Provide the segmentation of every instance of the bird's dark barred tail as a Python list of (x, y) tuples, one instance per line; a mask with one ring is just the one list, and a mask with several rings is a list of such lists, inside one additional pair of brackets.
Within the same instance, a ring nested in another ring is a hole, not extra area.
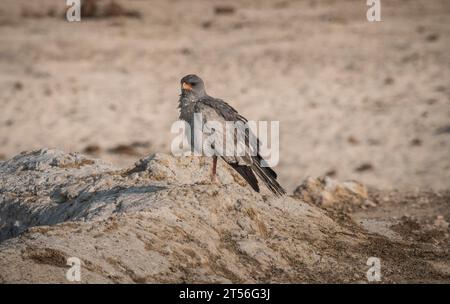
[(229, 163), (233, 168), (234, 169), (245, 179), (256, 192), (260, 192), (260, 191), (257, 179), (252, 170), (249, 166), (237, 165), (239, 164), (233, 163)]
[(265, 184), (274, 194), (278, 196), (282, 196), (286, 194), (286, 192), (280, 184), (276, 181), (277, 176), (275, 172), (269, 167), (263, 167), (259, 161), (255, 161), (252, 166), (252, 168), (256, 174)]
[(250, 185), (256, 192), (260, 192), (258, 181), (254, 173), (255, 172), (256, 174), (273, 193), (278, 196), (286, 195), (286, 192), (280, 184), (276, 181), (277, 175), (270, 167), (263, 167), (257, 157), (251, 167), (247, 166), (240, 165), (233, 163), (229, 163)]

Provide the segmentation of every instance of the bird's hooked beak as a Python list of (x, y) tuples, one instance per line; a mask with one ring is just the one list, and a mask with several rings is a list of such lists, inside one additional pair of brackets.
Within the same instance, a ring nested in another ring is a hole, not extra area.
[(189, 91), (192, 91), (192, 86), (189, 84), (185, 82), (183, 82), (182, 85), (182, 89)]

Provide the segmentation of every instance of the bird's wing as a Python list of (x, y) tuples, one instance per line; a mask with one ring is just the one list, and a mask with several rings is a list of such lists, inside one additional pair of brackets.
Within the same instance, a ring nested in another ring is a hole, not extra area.
[(233, 121), (240, 120), (247, 123), (247, 119), (240, 115), (238, 113), (234, 108), (224, 101), (220, 99), (209, 97), (211, 96), (207, 96), (205, 97), (200, 99), (200, 102), (204, 104), (209, 106), (214, 109), (222, 116), (227, 120), (229, 121)]
[[(221, 104), (217, 106), (209, 100), (205, 102), (200, 101), (196, 103), (195, 112), (202, 114), (203, 125), (206, 127), (209, 123), (213, 122), (219, 124), (218, 128), (213, 130), (214, 143), (213, 148), (218, 156), (219, 156), (243, 177), (255, 191), (259, 192), (260, 191), (257, 178), (252, 170), (253, 158), (247, 153), (241, 156), (226, 150), (229, 148), (228, 144), (223, 145), (227, 140), (233, 142), (235, 147), (240, 143), (238, 136), (234, 136), (235, 134), (229, 134), (226, 131), (227, 122), (233, 122), (237, 119), (241, 120), (246, 118), (240, 118), (237, 113), (232, 107), (225, 103)], [(207, 130), (208, 134), (203, 134), (210, 137), (212, 137)], [(219, 139), (219, 143), (215, 142)], [(214, 126), (209, 125), (214, 129)]]
[[(233, 132), (232, 136), (235, 146), (235, 150), (242, 149), (239, 154), (224, 154), (223, 151), (219, 151), (219, 155), (239, 173), (252, 187), (255, 191), (259, 192), (259, 188), (255, 173), (256, 173), (271, 191), (275, 194), (280, 196), (286, 193), (282, 186), (276, 181), (277, 175), (274, 170), (263, 165), (264, 160), (259, 153), (259, 141), (247, 127), (244, 131), (245, 136), (237, 136), (237, 132)], [(222, 126), (215, 136), (225, 139), (231, 135), (225, 133), (226, 122), (241, 122), (246, 127), (247, 119), (241, 115), (232, 107), (223, 100), (213, 98), (208, 96), (208, 98), (204, 98), (197, 102), (195, 112), (201, 112), (205, 123), (212, 121), (219, 122)], [(257, 140), (252, 140), (250, 136)]]
[[(228, 152), (226, 153), (220, 153), (223, 159), (229, 163), (238, 163), (241, 165), (245, 165), (250, 166), (253, 162), (252, 156), (257, 155), (258, 147), (258, 140), (249, 129), (247, 124), (247, 119), (241, 115), (231, 106), (222, 100), (210, 97), (201, 99), (197, 104), (196, 112), (202, 112), (204, 123), (211, 121), (219, 122), (223, 127), (216, 132), (217, 137), (221, 137), (224, 144), (228, 140), (229, 145), (225, 145), (222, 151), (215, 149), (219, 152)], [(251, 141), (250, 136), (254, 136)], [(228, 130), (229, 134), (226, 133)]]
[[(227, 126), (228, 122), (234, 122), (231, 112), (225, 112), (226, 110), (219, 110), (208, 103), (198, 102), (195, 107), (195, 112), (202, 114), (203, 135), (202, 142), (206, 145), (205, 140), (212, 140), (212, 148), (215, 152), (216, 155), (220, 156), (228, 163), (237, 163), (237, 164), (250, 166), (253, 161), (251, 157), (250, 150), (245, 146), (245, 142), (241, 137), (237, 135), (237, 131), (233, 132), (227, 133)], [(238, 147), (242, 149), (243, 153), (237, 154), (236, 151)]]
[(246, 154), (252, 156), (259, 155), (260, 141), (247, 126), (248, 121), (245, 117), (241, 115), (231, 106), (223, 100), (214, 98), (208, 96), (200, 100), (201, 104), (207, 105), (208, 106), (215, 110), (218, 115), (223, 117), (227, 121), (236, 123), (235, 125), (240, 133), (244, 135), (245, 139), (238, 136), (234, 133), (235, 139), (235, 143), (238, 148), (246, 151), (245, 155)]

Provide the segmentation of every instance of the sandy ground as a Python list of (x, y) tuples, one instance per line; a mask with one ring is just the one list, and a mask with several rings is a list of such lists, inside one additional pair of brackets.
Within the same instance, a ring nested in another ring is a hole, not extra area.
[(215, 10), (226, 1), (117, 1), (125, 7), (140, 12), (141, 18), (130, 17), (83, 19), (78, 23), (68, 23), (61, 16), (65, 1), (53, 0), (39, 1), (3, 0), (0, 6), (0, 158), (8, 158), (23, 150), (45, 147), (53, 147), (69, 151), (83, 151), (126, 167), (142, 156), (154, 152), (170, 152), (170, 125), (178, 118), (177, 105), (180, 77), (193, 72), (204, 78), (210, 95), (225, 99), (250, 120), (279, 120), (281, 131), (279, 174), (283, 183), (290, 191), (306, 177), (328, 174), (340, 179), (354, 179), (381, 188), (417, 188), (450, 189), (450, 5), (447, 0), (397, 1), (382, 1), (382, 22), (367, 23), (365, 0), (341, 1), (227, 1), (225, 5), (234, 9), (220, 13)]

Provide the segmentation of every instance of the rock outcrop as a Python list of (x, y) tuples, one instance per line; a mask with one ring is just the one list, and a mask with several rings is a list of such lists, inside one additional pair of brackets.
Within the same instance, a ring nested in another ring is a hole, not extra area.
[(322, 178), (307, 178), (304, 183), (303, 183), (294, 190), (294, 196), (302, 200), (321, 207), (332, 207), (336, 205), (340, 205), (339, 208), (350, 206), (361, 206), (368, 201), (368, 191), (364, 185), (355, 181), (338, 182), (329, 177), (326, 176)]
[[(119, 169), (110, 164), (77, 154), (66, 154), (60, 151), (44, 149), (18, 155), (7, 161), (0, 162), (0, 282), (56, 282), (67, 283), (68, 259), (73, 256), (81, 261), (81, 282), (97, 283), (192, 282), (198, 283), (259, 282), (366, 282), (367, 258), (388, 252), (392, 245), (385, 237), (370, 234), (348, 218), (344, 221), (330, 217), (327, 212), (314, 205), (292, 197), (275, 198), (269, 192), (257, 194), (223, 162), (218, 163), (218, 181), (214, 184), (209, 183), (210, 161), (197, 157), (176, 158), (165, 154), (155, 154), (138, 161), (133, 168)], [(408, 256), (407, 248), (401, 245), (392, 256), (384, 257), (383, 264), (390, 269), (385, 278), (386, 281), (402, 281), (411, 279), (404, 270), (409, 265), (416, 264), (420, 257)], [(421, 275), (439, 279), (442, 274), (421, 270)]]

